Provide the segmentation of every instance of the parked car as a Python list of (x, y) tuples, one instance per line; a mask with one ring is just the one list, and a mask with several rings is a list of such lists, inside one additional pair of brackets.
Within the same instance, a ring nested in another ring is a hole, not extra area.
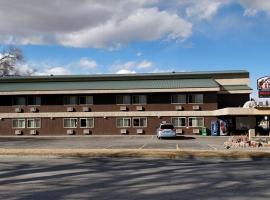
[(161, 123), (158, 128), (157, 131), (157, 137), (158, 139), (165, 138), (171, 138), (176, 137), (176, 130), (173, 125), (174, 124), (168, 123)]

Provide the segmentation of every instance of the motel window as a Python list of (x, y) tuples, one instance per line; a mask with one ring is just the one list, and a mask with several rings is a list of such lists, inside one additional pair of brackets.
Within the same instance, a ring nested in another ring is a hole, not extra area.
[(185, 127), (186, 125), (186, 118), (184, 117), (172, 117), (171, 120), (172, 124), (176, 127)]
[(80, 127), (83, 128), (93, 128), (94, 126), (94, 119), (92, 118), (81, 118), (80, 121)]
[(64, 99), (64, 105), (76, 105), (77, 103), (77, 96), (65, 96)]
[(80, 96), (79, 99), (79, 104), (86, 104), (90, 105), (93, 104), (93, 96)]
[(64, 128), (76, 128), (77, 126), (77, 119), (75, 118), (64, 118)]
[(147, 100), (146, 95), (133, 95), (132, 98), (132, 103), (135, 104), (146, 104)]
[(171, 103), (176, 104), (185, 104), (186, 102), (186, 94), (173, 94), (171, 99)]
[(137, 117), (132, 119), (133, 121), (133, 127), (147, 127), (147, 118), (145, 117)]
[(40, 128), (41, 126), (41, 120), (39, 119), (27, 119), (27, 128)]
[(12, 128), (25, 128), (25, 119), (13, 119), (12, 122)]
[(131, 119), (129, 118), (117, 118), (117, 127), (120, 128), (126, 128), (131, 126)]
[(203, 103), (203, 94), (189, 94), (188, 97), (188, 102), (191, 103)]
[(29, 105), (41, 105), (41, 97), (39, 96), (29, 96), (27, 99), (28, 106)]
[(13, 97), (13, 105), (26, 105), (26, 97), (22, 96), (17, 96)]
[(119, 105), (123, 104), (121, 105), (126, 105), (131, 103), (131, 99), (130, 95), (117, 95), (116, 98), (116, 104), (121, 104)]
[(204, 118), (202, 117), (191, 117), (187, 120), (189, 120), (189, 127), (203, 127), (204, 125)]

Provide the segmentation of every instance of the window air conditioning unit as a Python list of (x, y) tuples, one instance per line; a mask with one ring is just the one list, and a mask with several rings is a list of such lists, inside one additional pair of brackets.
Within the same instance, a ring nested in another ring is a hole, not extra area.
[(127, 134), (127, 129), (121, 129), (120, 132), (122, 134)]
[(176, 129), (176, 133), (179, 134), (183, 134), (183, 129)]
[(139, 111), (143, 111), (144, 109), (144, 107), (142, 106), (136, 106), (136, 110)]
[(68, 135), (73, 135), (74, 134), (74, 130), (70, 129), (68, 129), (67, 132)]
[(84, 129), (83, 132), (83, 134), (88, 135), (92, 134), (91, 130), (89, 129)]
[(125, 106), (120, 106), (120, 110), (123, 111), (127, 111), (127, 107)]
[(144, 134), (144, 130), (142, 129), (138, 129), (136, 130), (137, 134)]
[(183, 110), (183, 106), (175, 106), (175, 110), (179, 111), (182, 110)]
[(90, 108), (88, 107), (83, 107), (83, 112), (89, 112), (90, 110)]
[(30, 110), (30, 112), (38, 112), (38, 109), (35, 107), (31, 107)]
[(193, 129), (193, 134), (199, 134), (200, 133), (200, 129)]
[(15, 112), (18, 113), (22, 112), (22, 108), (18, 107), (16, 109), (15, 107)]
[(67, 107), (67, 112), (73, 112), (74, 111), (74, 107)]
[(22, 135), (22, 131), (20, 130), (15, 130), (15, 135)]
[(191, 107), (193, 108), (191, 109), (196, 110), (200, 110), (200, 106), (196, 105), (195, 105)]
[(30, 130), (30, 134), (33, 135), (37, 135), (38, 131), (37, 133), (37, 130)]

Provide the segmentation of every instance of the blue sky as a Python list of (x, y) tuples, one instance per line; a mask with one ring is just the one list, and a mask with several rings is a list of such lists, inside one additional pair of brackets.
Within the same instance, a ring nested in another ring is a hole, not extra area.
[(173, 0), (169, 1), (161, 0), (120, 0), (113, 3), (109, 1), (82, 1), (60, 0), (53, 2), (46, 2), (39, 0), (24, 0), (17, 2), (13, 0), (2, 0), (0, 4), (0, 17), (10, 20), (1, 20), (0, 40), (2, 49), (11, 44), (17, 45), (23, 50), (26, 62), (18, 66), (22, 73), (35, 69), (34, 75), (57, 74), (84, 74), (107, 73), (131, 73), (177, 71), (231, 70), (242, 69), (250, 71), (251, 85), (256, 93), (256, 79), (270, 74), (269, 66), (270, 52), (270, 0), (200, 0)]

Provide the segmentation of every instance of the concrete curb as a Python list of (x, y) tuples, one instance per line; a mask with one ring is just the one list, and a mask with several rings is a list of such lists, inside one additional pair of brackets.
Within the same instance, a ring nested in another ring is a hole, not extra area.
[(0, 156), (47, 156), (70, 157), (142, 157), (165, 158), (169, 158), (173, 159), (182, 158), (190, 159), (203, 158), (216, 158), (228, 160), (231, 159), (242, 159), (244, 158), (251, 159), (270, 158), (270, 152), (260, 151), (215, 151), (193, 150), (173, 150), (151, 149), (91, 149), (6, 149), (0, 148)]

